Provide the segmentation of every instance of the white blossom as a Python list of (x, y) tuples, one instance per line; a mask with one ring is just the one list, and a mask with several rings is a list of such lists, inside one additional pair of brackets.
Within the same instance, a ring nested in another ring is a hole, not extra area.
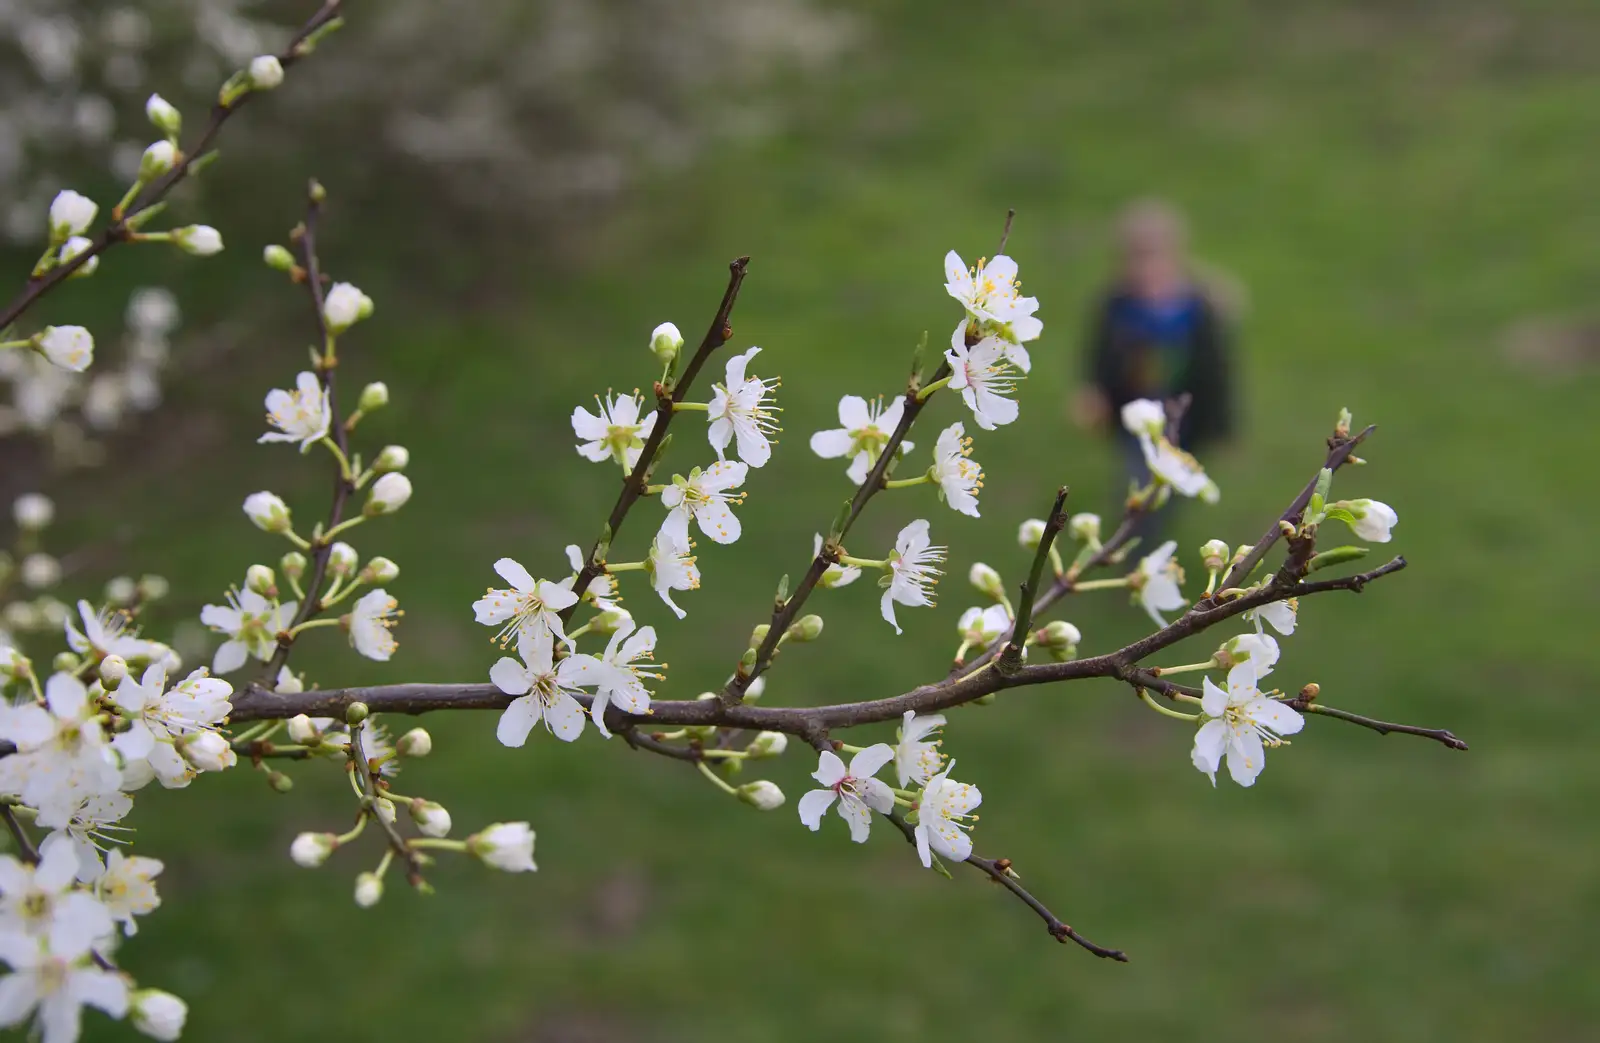
[(978, 647), (986, 647), (1001, 636), (1009, 633), (1012, 627), (1012, 618), (1003, 605), (998, 603), (982, 608), (974, 606), (965, 610), (958, 620), (957, 629), (963, 642)]
[(46, 940), (52, 949), (76, 949), (89, 946), (109, 936), (114, 930), (112, 913), (93, 896), (75, 887), (79, 863), (71, 845), (58, 845), (42, 853), (36, 866), (9, 855), (0, 856), (0, 933), (16, 932), (35, 940)]
[(330, 332), (336, 334), (341, 332), (370, 315), (373, 310), (373, 301), (357, 287), (347, 282), (339, 282), (330, 287), (324, 299), (323, 308), (323, 318)]
[(296, 836), (290, 847), (290, 856), (295, 863), (305, 868), (314, 868), (323, 864), (337, 846), (335, 834), (304, 832)]
[(889, 556), (890, 569), (885, 590), (880, 601), (880, 610), (883, 618), (895, 627), (897, 634), (903, 633), (896, 620), (893, 606), (895, 602), (911, 607), (928, 607), (934, 604), (930, 591), (942, 573), (936, 566), (944, 561), (946, 547), (930, 545), (928, 521), (919, 518), (905, 526), (898, 535), (894, 551)]
[(33, 339), (38, 351), (56, 367), (73, 372), (82, 372), (88, 369), (93, 360), (94, 343), (92, 335), (83, 326), (47, 326)]
[(1165, 408), (1160, 401), (1152, 399), (1136, 399), (1125, 403), (1120, 412), (1120, 417), (1125, 429), (1133, 435), (1158, 435), (1164, 431), (1166, 424)]
[(1238, 636), (1228, 640), (1218, 649), (1217, 658), (1222, 667), (1231, 667), (1247, 660), (1253, 664), (1258, 679), (1270, 673), (1280, 657), (1280, 649), (1276, 640), (1266, 633), (1252, 633)]
[(745, 494), (729, 492), (744, 483), (748, 468), (744, 463), (719, 460), (703, 470), (695, 468), (686, 479), (678, 476), (661, 492), (661, 502), (669, 510), (659, 531), (677, 546), (687, 546), (689, 521), (691, 516), (701, 532), (716, 543), (727, 544), (735, 542), (741, 534), (741, 525), (728, 504), (742, 502)]
[(1180, 589), (1183, 573), (1173, 555), (1177, 545), (1175, 541), (1167, 541), (1140, 561), (1137, 571), (1131, 577), (1138, 601), (1156, 624), (1164, 627), (1166, 622), (1161, 613), (1187, 608), (1188, 604)]
[(708, 440), (721, 461), (729, 444), (736, 442), (737, 457), (751, 467), (761, 468), (771, 457), (770, 435), (777, 431), (773, 392), (780, 383), (776, 378), (764, 379), (746, 375), (747, 363), (761, 350), (754, 347), (729, 359), (726, 368), (726, 383), (716, 386), (708, 411)]
[[(846, 586), (855, 581), (861, 574), (860, 567), (833, 563), (826, 568), (818, 582), (818, 586), (826, 589)], [(813, 559), (822, 553), (823, 537), (819, 534), (814, 534)]]
[(48, 527), (54, 517), (54, 503), (46, 496), (39, 493), (27, 493), (18, 497), (13, 504), (13, 517), (19, 529), (38, 531)]
[(132, 993), (129, 1012), (135, 1028), (143, 1034), (164, 1043), (172, 1043), (180, 1038), (186, 1021), (188, 1009), (183, 1000), (176, 996), (160, 990), (146, 989)]
[(1138, 440), (1146, 465), (1154, 476), (1167, 484), (1180, 494), (1187, 497), (1198, 497), (1208, 503), (1215, 503), (1220, 497), (1220, 491), (1195, 458), (1169, 441), (1165, 433), (1167, 422), (1165, 409), (1161, 402), (1151, 399), (1137, 399), (1124, 404), (1121, 413), (1123, 425)]
[(226, 606), (210, 605), (203, 606), (200, 616), (201, 623), (229, 638), (216, 651), (212, 665), (213, 672), (219, 674), (229, 673), (242, 667), (251, 656), (263, 662), (270, 660), (276, 648), (278, 634), (290, 625), (298, 608), (298, 601), (274, 602), (247, 588), (228, 592)]
[(964, 436), (964, 425), (957, 421), (942, 431), (936, 441), (933, 452), (934, 462), (932, 471), (943, 498), (955, 511), (978, 518), (977, 490), (983, 486), (981, 465), (970, 459), (972, 440)]
[(473, 603), (476, 623), (492, 626), (504, 624), (496, 636), (502, 648), (508, 646), (514, 637), (533, 638), (542, 632), (552, 634), (557, 640), (566, 641), (564, 627), (559, 612), (577, 603), (579, 596), (561, 584), (544, 580), (536, 580), (521, 564), (510, 558), (499, 558), (494, 565), (494, 570), (510, 585), (510, 589), (489, 588), (486, 596)]
[(684, 339), (677, 326), (669, 321), (658, 325), (652, 332), (650, 342), (651, 351), (663, 365), (667, 365), (678, 355), (684, 344)]
[(630, 621), (614, 631), (602, 657), (576, 653), (562, 664), (574, 663), (574, 676), (581, 679), (575, 683), (596, 687), (590, 714), (601, 736), (611, 737), (603, 722), (606, 709), (612, 703), (628, 714), (640, 715), (649, 713), (651, 697), (644, 684), (645, 680), (660, 680), (663, 676), (661, 669), (650, 662), (656, 642), (654, 627), (646, 626), (634, 632), (634, 624)]
[(925, 785), (939, 770), (945, 758), (939, 751), (940, 739), (928, 740), (947, 723), (943, 714), (919, 715), (909, 709), (903, 716), (894, 753), (894, 760), (899, 786), (905, 787), (912, 782)]
[(181, 128), (181, 115), (178, 109), (157, 93), (152, 93), (147, 100), (145, 107), (145, 113), (150, 122), (158, 129), (169, 135), (177, 135)]
[(49, 207), (49, 226), (52, 240), (63, 241), (73, 236), (81, 235), (95, 219), (99, 208), (93, 200), (73, 190), (68, 189), (59, 192)]
[(535, 835), (526, 822), (494, 823), (467, 840), (468, 850), (489, 866), (509, 872), (533, 871), (537, 868), (532, 857), (535, 839)]
[(86, 797), (115, 791), (123, 780), (102, 725), (98, 706), (90, 699), (83, 683), (69, 673), (55, 673), (45, 681), (43, 706), (34, 703), (0, 708), (0, 737), (14, 742), (18, 752), (0, 761), (0, 791), (14, 793), (38, 811), (37, 823), (50, 830), (65, 827)]
[(95, 894), (114, 920), (121, 923), (125, 934), (131, 936), (137, 932), (134, 917), (148, 914), (161, 904), (153, 879), (163, 871), (163, 863), (156, 859), (140, 856), (125, 856), (121, 850), (112, 850), (109, 854), (105, 869), (96, 882)]
[(1017, 403), (1007, 396), (1015, 389), (1007, 343), (994, 336), (985, 337), (969, 348), (966, 342), (968, 323), (965, 319), (952, 335), (951, 348), (944, 355), (952, 371), (948, 386), (953, 390), (958, 390), (980, 428), (989, 431), (1017, 420), (1019, 411)]
[(933, 851), (953, 861), (964, 861), (972, 854), (972, 843), (966, 831), (972, 828), (966, 820), (975, 817), (970, 814), (983, 800), (977, 787), (951, 780), (948, 776), (956, 763), (952, 760), (944, 771), (929, 779), (918, 800), (918, 821), (914, 833), (918, 854), (924, 866), (931, 868)]
[(449, 833), (453, 825), (451, 816), (448, 810), (440, 804), (424, 800), (412, 801), (410, 811), (414, 822), (420, 832), (427, 836), (436, 837), (444, 837)]
[(775, 810), (784, 804), (785, 796), (782, 790), (774, 783), (768, 780), (759, 780), (739, 787), (737, 791), (739, 799), (761, 811)]
[[(83, 883), (93, 883), (103, 871), (101, 845), (110, 846), (113, 832), (124, 832), (124, 828), (117, 825), (132, 808), (132, 800), (126, 793), (114, 791), (84, 795), (70, 814), (65, 824), (46, 836), (39, 846), (42, 854), (45, 849), (58, 845), (71, 846), (77, 858), (77, 879)], [(127, 784), (128, 769), (124, 769), (123, 785)]]
[(46, 590), (54, 587), (60, 582), (62, 573), (59, 561), (52, 555), (40, 551), (25, 556), (18, 567), (17, 574), (25, 586), (35, 590)]
[(202, 731), (185, 736), (177, 745), (180, 752), (186, 761), (199, 771), (220, 771), (232, 766), (237, 762), (237, 756), (226, 738), (214, 731)]
[(166, 173), (172, 169), (178, 158), (178, 152), (172, 141), (162, 140), (153, 143), (144, 150), (140, 161), (139, 178), (147, 182)]
[(298, 373), (294, 392), (277, 389), (270, 390), (265, 399), (268, 422), (277, 430), (261, 435), (257, 442), (299, 442), (303, 453), (313, 443), (326, 436), (331, 424), (332, 413), (329, 398), (322, 384), (313, 372), (305, 371)]
[[(58, 262), (63, 265), (67, 264), (94, 247), (93, 241), (83, 236), (71, 236), (63, 243), (58, 254)], [(73, 272), (73, 277), (86, 277), (93, 274), (98, 268), (100, 259), (97, 254), (89, 257)]]
[(1218, 687), (1208, 677), (1204, 680), (1201, 710), (1208, 719), (1197, 731), (1192, 754), (1192, 762), (1215, 783), (1216, 772), (1225, 755), (1230, 775), (1241, 786), (1251, 786), (1264, 767), (1265, 747), (1282, 745), (1281, 736), (1299, 732), (1305, 723), (1303, 717), (1288, 706), (1261, 693), (1257, 687), (1257, 669), (1253, 662), (1247, 660), (1233, 667), (1228, 674), (1226, 690)]
[(855, 753), (847, 769), (843, 761), (831, 750), (820, 752), (818, 769), (811, 776), (825, 788), (808, 791), (798, 802), (800, 820), (813, 831), (819, 830), (823, 814), (837, 801), (839, 815), (848, 825), (852, 841), (865, 842), (869, 835), (872, 811), (887, 814), (894, 807), (894, 797), (890, 787), (873, 776), (895, 757), (893, 748), (884, 742)]
[(542, 631), (518, 640), (520, 660), (502, 656), (489, 671), (492, 682), (505, 694), (516, 696), (503, 712), (497, 727), (497, 738), (506, 746), (519, 747), (525, 744), (532, 728), (542, 721), (550, 732), (563, 741), (570, 742), (578, 738), (584, 727), (585, 709), (573, 696), (585, 682), (588, 669), (573, 656), (553, 662), (554, 639), (548, 631)]
[(650, 574), (653, 588), (678, 618), (682, 619), (687, 614), (671, 599), (671, 592), (677, 590), (694, 590), (700, 587), (700, 576), (695, 557), (688, 553), (692, 546), (687, 540), (680, 542), (659, 531), (653, 540), (646, 560), (647, 570)]
[[(849, 394), (841, 399), (837, 410), (841, 428), (813, 433), (809, 445), (815, 454), (826, 459), (849, 457), (851, 462), (846, 475), (856, 485), (862, 484), (903, 417), (904, 399), (897, 396), (885, 406), (882, 399), (868, 400)], [(903, 441), (900, 448), (905, 452), (912, 451), (914, 443)]]
[(232, 686), (227, 682), (210, 676), (203, 670), (196, 670), (170, 690), (166, 690), (167, 672), (163, 664), (151, 664), (137, 683), (128, 678), (116, 690), (112, 696), (128, 727), (114, 738), (113, 747), (130, 763), (146, 761), (154, 775), (166, 788), (180, 788), (192, 781), (195, 764), (183, 754), (181, 747), (199, 732), (215, 732), (231, 710)]
[(1021, 297), (1017, 264), (1007, 255), (998, 255), (987, 262), (982, 259), (970, 270), (956, 251), (949, 251), (944, 260), (947, 293), (962, 303), (972, 317), (990, 328), (1005, 340), (1011, 342), (1017, 366), (1026, 374), (1031, 364), (1021, 344), (1038, 338), (1042, 332), (1042, 322), (1034, 316), (1039, 306), (1037, 298)]
[(575, 436), (583, 441), (576, 448), (578, 453), (586, 459), (597, 462), (613, 459), (630, 472), (636, 466), (645, 442), (652, 433), (658, 417), (655, 409), (641, 414), (643, 399), (632, 395), (613, 395), (605, 399), (596, 396), (597, 413), (592, 413), (583, 407), (576, 407), (572, 413), (571, 422)]
[(164, 659), (170, 650), (159, 643), (138, 638), (130, 627), (130, 618), (126, 612), (113, 608), (97, 611), (88, 601), (80, 600), (77, 607), (82, 626), (81, 631), (74, 627), (70, 619), (64, 623), (65, 637), (69, 647), (78, 654), (91, 654), (100, 660), (115, 654), (128, 661)]
[(371, 871), (358, 874), (354, 891), (354, 901), (359, 907), (366, 908), (374, 906), (381, 898), (383, 890), (383, 884), (381, 878)]
[(391, 632), (399, 618), (398, 602), (382, 588), (376, 588), (361, 597), (354, 605), (349, 615), (349, 636), (352, 647), (364, 657), (377, 661), (388, 661), (399, 645)]
[(0, 979), (0, 1027), (16, 1026), (34, 1014), (40, 1043), (75, 1043), (79, 1036), (82, 1006), (93, 1006), (116, 1018), (124, 1017), (128, 1007), (128, 990), (124, 977), (91, 964), (89, 943), (39, 945), (37, 940), (18, 934), (0, 933), (0, 958), (13, 969), (11, 974)]
[(1258, 632), (1263, 632), (1262, 622), (1270, 624), (1280, 635), (1288, 636), (1293, 634), (1297, 624), (1298, 598), (1290, 598), (1273, 602), (1245, 612), (1245, 618), (1254, 621)]

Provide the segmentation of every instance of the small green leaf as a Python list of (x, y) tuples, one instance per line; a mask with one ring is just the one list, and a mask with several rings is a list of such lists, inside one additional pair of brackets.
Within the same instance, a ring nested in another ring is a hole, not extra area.
[(1347, 545), (1320, 552), (1313, 556), (1308, 563), (1307, 572), (1314, 572), (1327, 567), (1357, 560), (1366, 556), (1369, 552), (1369, 548), (1351, 545)]

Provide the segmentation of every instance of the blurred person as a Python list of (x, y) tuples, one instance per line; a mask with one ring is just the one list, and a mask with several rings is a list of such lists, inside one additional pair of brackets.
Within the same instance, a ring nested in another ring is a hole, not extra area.
[[(1113, 283), (1095, 302), (1085, 359), (1085, 380), (1072, 401), (1073, 419), (1081, 428), (1113, 434), (1127, 479), (1142, 484), (1150, 478), (1137, 440), (1121, 426), (1120, 412), (1125, 403), (1145, 397), (1169, 402), (1187, 394), (1190, 402), (1180, 421), (1177, 440), (1180, 447), (1203, 458), (1200, 451), (1225, 439), (1235, 426), (1228, 316), (1239, 308), (1239, 289), (1209, 275), (1203, 279), (1188, 254), (1187, 225), (1177, 209), (1158, 201), (1140, 201), (1127, 207), (1117, 225), (1118, 268)], [(1140, 533), (1148, 541), (1154, 530)]]

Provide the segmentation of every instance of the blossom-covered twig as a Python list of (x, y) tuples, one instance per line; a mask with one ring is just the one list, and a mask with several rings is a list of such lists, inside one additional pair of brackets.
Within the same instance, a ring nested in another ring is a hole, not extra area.
[[(167, 171), (150, 181), (86, 247), (37, 276), (31, 277), (23, 289), (0, 313), (0, 330), (7, 328), (44, 296), (115, 244), (129, 240), (136, 226), (134, 219), (162, 203), (171, 190), (191, 175), (229, 118), (248, 102), (257, 90), (246, 89), (218, 99), (205, 126)], [(339, 18), (343, 0), (324, 0), (322, 7), (301, 26), (281, 53), (275, 56), (276, 67), (281, 72), (311, 53), (315, 38)]]
[[(731, 318), (750, 260), (749, 256), (741, 256), (729, 263), (729, 280), (720, 303), (697, 349), (671, 387), (658, 382), (656, 386), (657, 407), (655, 423), (641, 450), (636, 464), (625, 477), (601, 535), (593, 545), (571, 589), (582, 592), (604, 571), (604, 559), (632, 506), (645, 492), (650, 475), (674, 414), (674, 404), (682, 402), (698, 373), (715, 350), (723, 346), (732, 337)], [(568, 620), (581, 602), (575, 602), (560, 612), (562, 621)]]

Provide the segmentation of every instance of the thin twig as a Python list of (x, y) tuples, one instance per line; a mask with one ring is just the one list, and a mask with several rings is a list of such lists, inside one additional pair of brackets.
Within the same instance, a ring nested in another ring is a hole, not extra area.
[(996, 669), (1003, 675), (1014, 674), (1020, 666), (1045, 565), (1054, 541), (1066, 522), (1065, 505), (1070, 489), (1063, 485), (1058, 491), (1054, 503), (1045, 523), (1028, 578), (1021, 586), (1015, 618), (1008, 642), (996, 664)]
[(1383, 721), (1316, 703), (1306, 703), (1298, 698), (1286, 701), (1288, 705), (1304, 713), (1329, 717), (1367, 728), (1381, 734), (1395, 733), (1413, 735), (1432, 739), (1451, 749), (1465, 751), (1469, 749), (1468, 744), (1446, 729), (1432, 729)]
[(39, 862), (39, 853), (25, 827), (16, 816), (14, 807), (10, 804), (0, 805), (0, 817), (4, 818), (5, 824), (17, 846), (22, 861), (32, 864)]
[(368, 722), (351, 723), (348, 753), (350, 770), (354, 772), (362, 797), (362, 811), (384, 831), (389, 846), (407, 868), (407, 882), (415, 888), (423, 883), (421, 872), (422, 863), (419, 854), (406, 841), (393, 822), (385, 819), (378, 811), (377, 802), (383, 796), (377, 784), (382, 775), (372, 769), (362, 747), (361, 736)]
[[(251, 90), (244, 92), (227, 104), (218, 101), (213, 107), (209, 121), (196, 139), (182, 154), (171, 170), (151, 182), (124, 213), (92, 240), (90, 246), (35, 278), (30, 278), (24, 288), (0, 314), (0, 329), (7, 328), (36, 303), (83, 266), (117, 243), (127, 241), (131, 236), (130, 221), (163, 200), (173, 188), (188, 177), (192, 163), (206, 153), (227, 120), (259, 92)], [(277, 58), (285, 70), (305, 56), (300, 44), (339, 15), (343, 0), (325, 0), (322, 6), (295, 34)]]

